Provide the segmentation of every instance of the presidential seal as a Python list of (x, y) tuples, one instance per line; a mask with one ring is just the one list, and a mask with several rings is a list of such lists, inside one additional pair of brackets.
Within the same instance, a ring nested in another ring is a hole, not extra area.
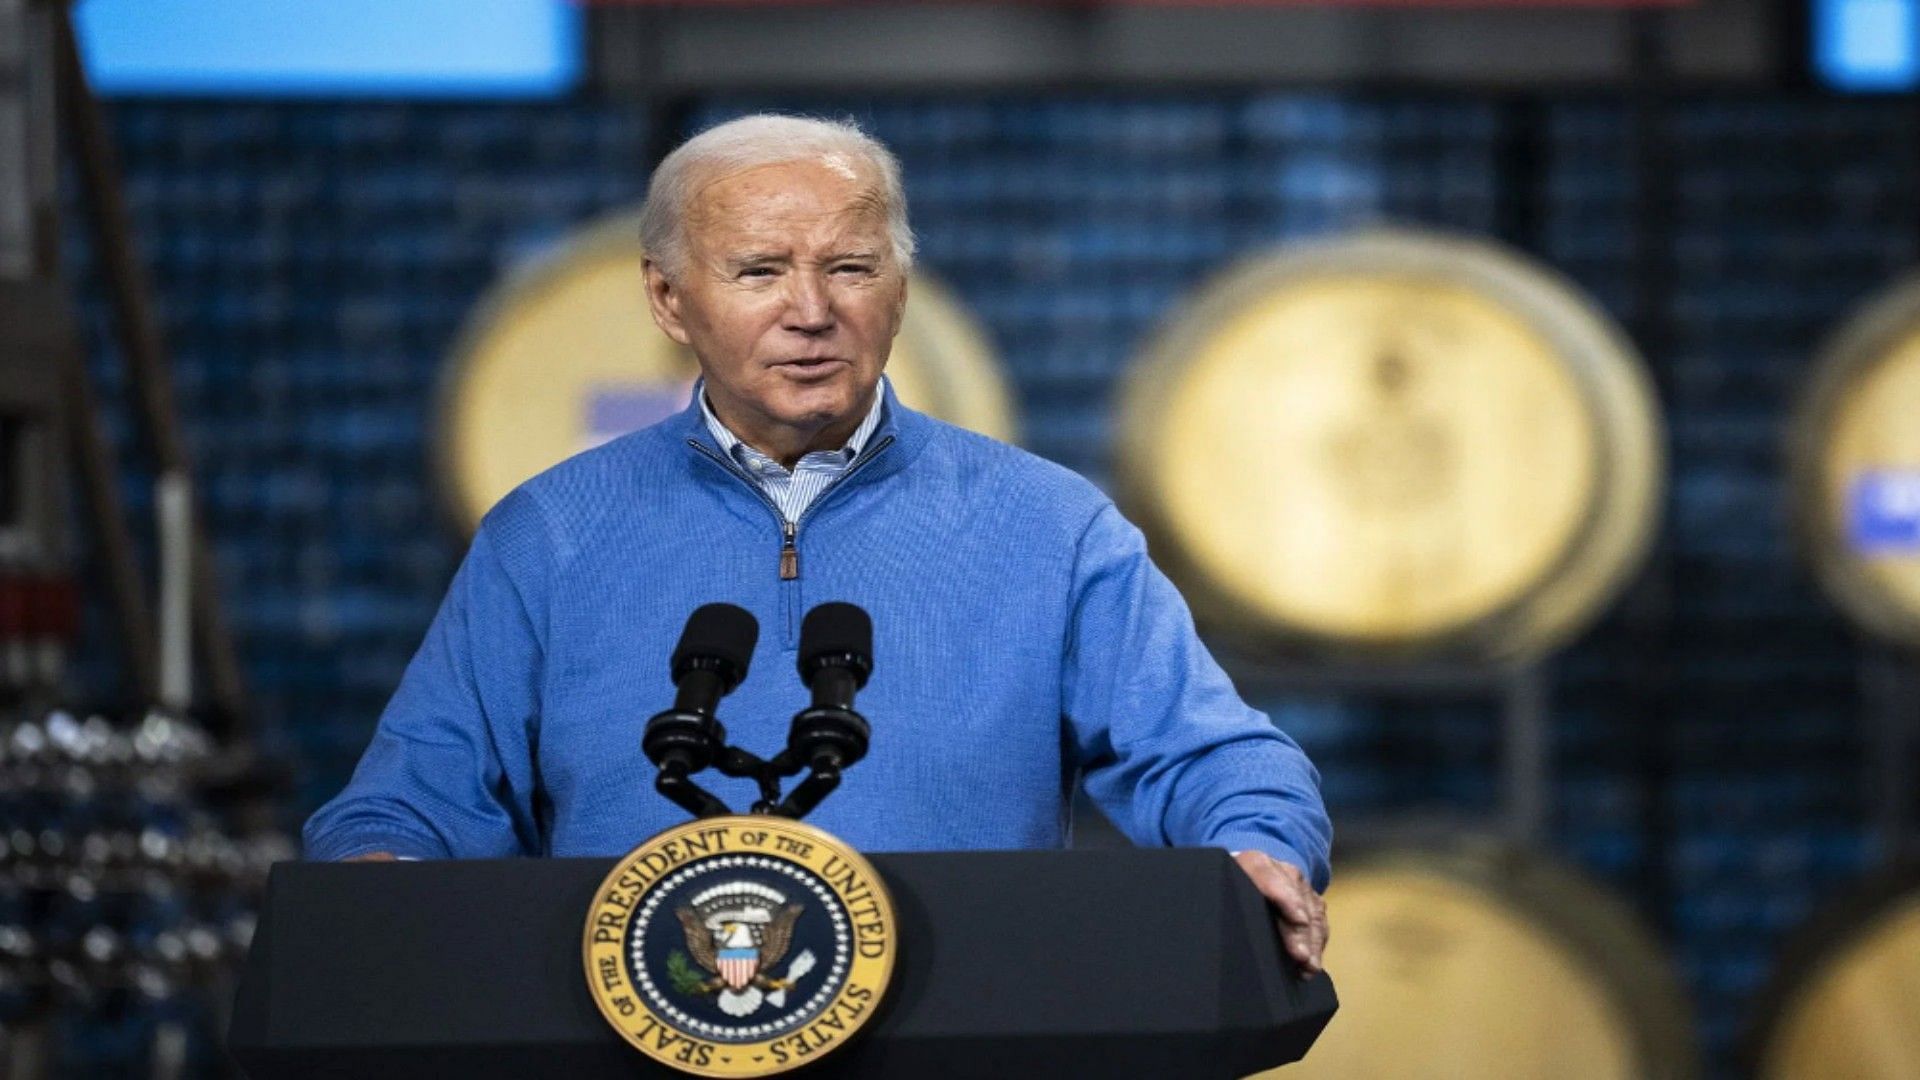
[(823, 830), (782, 817), (757, 815), (700, 819), (659, 833), (623, 858), (598, 888), (585, 930), (583, 951), (589, 989), (600, 1011), (628, 1042), (663, 1064), (702, 1077), (772, 1076), (811, 1063), (845, 1045), (876, 1013), (891, 976), (896, 946), (896, 919), (883, 883), (864, 858)]

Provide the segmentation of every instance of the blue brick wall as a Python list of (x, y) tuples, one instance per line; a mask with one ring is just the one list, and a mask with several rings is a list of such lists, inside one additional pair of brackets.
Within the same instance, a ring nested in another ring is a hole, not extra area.
[[(1634, 235), (1644, 209), (1627, 110), (1603, 101), (1548, 102), (1521, 112), (1499, 102), (1294, 94), (702, 102), (694, 124), (765, 106), (858, 115), (902, 154), (926, 263), (954, 286), (992, 334), (1018, 391), (1031, 448), (1105, 482), (1115, 380), (1152, 327), (1225, 261), (1272, 243), (1383, 221), (1494, 233), (1515, 219), (1533, 223), (1528, 241), (1627, 322), (1662, 314), (1672, 334), (1656, 363), (1670, 391), (1674, 495), (1663, 541), (1673, 564), (1674, 765), (1661, 792), (1638, 780), (1644, 651), (1635, 619), (1611, 616), (1555, 665), (1556, 849), (1645, 904), (1663, 896), (1680, 969), (1700, 1003), (1703, 1042), (1723, 1067), (1781, 935), (1871, 858), (1858, 791), (1857, 647), (1790, 554), (1782, 495), (1781, 423), (1816, 342), (1856, 301), (1913, 261), (1920, 229), (1913, 200), (1911, 110), (1839, 100), (1689, 100), (1673, 115), (1671, 288), (1661, 312), (1636, 311)], [(264, 738), (302, 763), (297, 816), (342, 784), (437, 601), (460, 551), (435, 514), (425, 429), (440, 364), (475, 295), (518, 259), (587, 217), (639, 197), (651, 132), (640, 114), (607, 105), (220, 104), (120, 102), (114, 110), (132, 208), (161, 301), (187, 422)], [(1496, 796), (1494, 708), (1472, 701), (1423, 704), (1289, 697), (1263, 701), (1321, 763), (1336, 817), (1436, 801), (1489, 809)], [(1539, 167), (1523, 189), (1502, 166), (1502, 149), (1517, 137), (1535, 148)], [(1658, 866), (1645, 829), (1650, 796), (1667, 806), (1672, 842)], [(97, 618), (81, 672), (98, 683), (112, 670)], [(101, 364), (116, 439), (126, 443), (125, 387)], [(98, 360), (110, 352), (96, 295), (85, 306)], [(85, 245), (73, 244), (75, 272), (92, 282)], [(1650, 874), (1670, 888), (1643, 896)]]

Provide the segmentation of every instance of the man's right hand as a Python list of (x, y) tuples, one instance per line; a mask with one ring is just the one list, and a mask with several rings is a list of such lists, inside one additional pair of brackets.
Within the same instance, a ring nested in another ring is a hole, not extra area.
[(396, 856), (389, 852), (372, 852), (349, 857), (341, 861), (348, 862), (388, 862), (397, 861)]

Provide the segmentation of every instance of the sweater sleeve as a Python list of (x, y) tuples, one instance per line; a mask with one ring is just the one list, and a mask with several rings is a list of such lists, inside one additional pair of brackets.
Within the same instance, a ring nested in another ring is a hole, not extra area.
[[(515, 504), (524, 494), (509, 497), (481, 526), (418, 650), (409, 665), (347, 787), (308, 820), (303, 833), (307, 858), (331, 861), (381, 850), (406, 858), (485, 858), (539, 853), (541, 844), (534, 808), (533, 748), (539, 717), (539, 686), (543, 660), (540, 626), (510, 568), (508, 553), (537, 553), (544, 548), (537, 508)], [(523, 578), (536, 578), (525, 565), (515, 565)]]
[(1331, 826), (1319, 789), (1319, 774), (1298, 745), (1260, 712), (1246, 705), (1198, 637), (1189, 610), (1174, 586), (1149, 559), (1142, 534), (1109, 503), (1099, 511), (1078, 542), (1072, 616), (1066, 648), (1065, 715), (1087, 792), (1135, 844), (1257, 849), (1300, 868), (1317, 889), (1324, 889), (1330, 877)]

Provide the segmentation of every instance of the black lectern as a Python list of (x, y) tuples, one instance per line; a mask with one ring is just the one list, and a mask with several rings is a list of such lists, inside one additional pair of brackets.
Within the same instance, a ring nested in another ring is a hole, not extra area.
[[(1238, 1077), (1299, 1059), (1338, 1005), (1328, 976), (1301, 983), (1284, 955), (1263, 899), (1223, 852), (1211, 849), (928, 853), (868, 856), (892, 892), (901, 925), (898, 966), (882, 1014), (856, 1044), (808, 1069), (807, 1077)], [(262, 919), (236, 1001), (229, 1047), (249, 1076), (639, 1077), (676, 1075), (627, 1046), (595, 1010), (581, 962), (585, 913), (613, 859), (568, 859), (368, 864), (285, 863), (274, 867)]]

